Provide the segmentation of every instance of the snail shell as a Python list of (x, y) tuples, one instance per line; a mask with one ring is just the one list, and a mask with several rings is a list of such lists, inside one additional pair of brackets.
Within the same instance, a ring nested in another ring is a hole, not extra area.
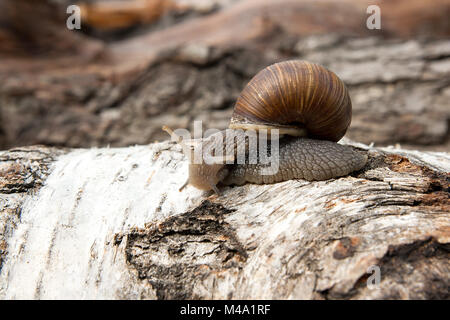
[(214, 191), (219, 195), (218, 184), (239, 185), (249, 182), (258, 184), (265, 183), (274, 183), (291, 179), (322, 180), (343, 176), (363, 168), (367, 162), (367, 155), (354, 150), (349, 146), (335, 143), (344, 136), (351, 122), (352, 106), (347, 89), (342, 81), (332, 72), (319, 65), (305, 61), (294, 60), (274, 64), (260, 71), (246, 86), (236, 102), (229, 128), (201, 141), (202, 146), (215, 146), (214, 150), (232, 150), (232, 160), (236, 159), (236, 153), (240, 146), (250, 147), (244, 130), (279, 129), (279, 134), (293, 136), (280, 138), (278, 169), (268, 174), (262, 172), (267, 166), (263, 163), (226, 164), (222, 162), (211, 164), (190, 164), (188, 183), (200, 189)]
[(287, 134), (295, 136), (304, 136), (321, 140), (338, 141), (344, 136), (351, 122), (352, 108), (351, 101), (345, 84), (332, 72), (317, 64), (299, 60), (293, 60), (274, 64), (258, 72), (243, 90), (236, 102), (230, 125), (230, 129), (280, 129), (279, 134)]

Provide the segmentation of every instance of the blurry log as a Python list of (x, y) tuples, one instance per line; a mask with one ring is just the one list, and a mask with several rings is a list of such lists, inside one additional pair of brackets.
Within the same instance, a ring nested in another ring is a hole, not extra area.
[[(135, 61), (126, 59), (116, 65), (85, 68), (73, 66), (69, 69), (48, 69), (44, 72), (15, 73), (12, 61), (0, 68), (11, 68), (10, 72), (0, 72), (1, 127), (4, 134), (3, 148), (36, 143), (71, 147), (142, 144), (165, 138), (165, 134), (160, 129), (162, 125), (192, 129), (194, 120), (202, 120), (205, 128), (223, 129), (227, 127), (235, 100), (248, 80), (262, 68), (277, 61), (295, 58), (317, 62), (336, 72), (348, 85), (353, 103), (353, 119), (347, 137), (369, 144), (386, 145), (400, 143), (417, 148), (429, 147), (450, 150), (449, 107), (450, 44), (448, 40), (424, 41), (387, 40), (379, 38), (345, 38), (337, 35), (313, 36), (299, 40), (284, 34), (277, 34), (258, 44), (227, 48), (190, 44), (159, 55), (158, 59), (130, 72), (124, 72), (117, 69)], [(261, 52), (261, 46), (269, 43), (270, 49)]]
[(148, 24), (157, 20), (170, 9), (175, 8), (175, 4), (169, 0), (142, 0), (120, 1), (114, 0), (116, 1), (98, 2), (91, 3), (79, 2), (78, 5), (80, 6), (83, 23), (85, 23), (91, 27), (103, 30), (125, 28), (135, 26), (141, 24)]
[(209, 195), (190, 187), (178, 192), (187, 175), (187, 163), (178, 146), (168, 142), (118, 149), (96, 149), (62, 150), (39, 147), (18, 148), (0, 153), (0, 298), (5, 299), (242, 299), (448, 299), (450, 282), (450, 158), (450, 154), (360, 147), (369, 151), (369, 163), (363, 170), (351, 176), (319, 182), (291, 181), (270, 185), (251, 185), (224, 188), (221, 196)]
[(101, 42), (87, 38), (77, 32), (67, 29), (66, 24), (66, 9), (49, 0), (2, 0), (0, 3), (0, 55), (7, 56), (15, 56), (18, 54), (25, 56), (47, 55), (45, 57), (63, 55), (71, 55), (74, 64), (80, 59), (80, 55), (89, 60), (97, 55), (103, 50), (103, 46)]
[[(211, 45), (243, 45), (256, 38), (265, 36), (272, 33), (279, 34), (282, 30), (290, 35), (302, 36), (318, 34), (338, 33), (348, 35), (378, 35), (404, 37), (415, 37), (419, 36), (444, 37), (450, 36), (450, 25), (448, 17), (450, 13), (450, 4), (448, 0), (434, 0), (430, 2), (424, 2), (420, 0), (413, 0), (406, 3), (402, 0), (386, 1), (360, 0), (276, 0), (243, 0), (228, 8), (200, 19), (189, 20), (158, 32), (143, 35), (123, 42), (112, 48), (120, 55), (134, 53), (136, 60), (151, 57), (160, 49), (191, 42), (199, 42)], [(366, 26), (366, 21), (369, 16), (367, 9), (369, 5), (379, 5), (381, 12), (381, 30), (369, 30)]]
[(450, 37), (450, 20), (444, 18), (449, 16), (450, 12), (450, 2), (447, 0), (438, 0), (426, 2), (418, 0), (408, 1), (407, 5), (403, 0), (384, 0), (382, 1), (375, 1), (374, 5), (378, 3), (381, 9), (383, 27), (387, 34), (393, 35), (415, 37), (427, 36), (442, 37)]
[[(350, 138), (367, 143), (373, 142), (385, 145), (399, 142), (415, 148), (427, 146), (450, 150), (449, 112), (448, 105), (450, 94), (448, 89), (450, 48), (448, 39), (433, 39), (448, 34), (448, 19), (440, 16), (449, 10), (446, 1), (436, 0), (421, 7), (416, 0), (407, 3), (407, 10), (396, 1), (381, 2), (382, 14), (382, 31), (369, 31), (365, 26), (367, 1), (338, 1), (332, 0), (310, 1), (241, 1), (216, 13), (151, 33), (141, 35), (127, 41), (113, 42), (102, 51), (102, 44), (73, 31), (68, 31), (48, 0), (0, 1), (0, 40), (0, 47), (9, 48), (10, 53), (2, 56), (0, 66), (0, 148), (41, 143), (60, 146), (79, 147), (106, 145), (123, 146), (136, 143), (142, 144), (163, 138), (160, 127), (164, 124), (174, 127), (190, 127), (194, 120), (203, 120), (205, 127), (222, 129), (227, 126), (233, 103), (246, 82), (260, 69), (276, 61), (297, 58), (306, 59), (323, 64), (338, 74), (349, 85), (354, 105), (353, 124), (348, 134)], [(405, 40), (368, 37), (349, 38), (348, 34), (414, 35), (414, 31), (429, 36), (423, 39)], [(305, 37), (312, 32), (326, 34)], [(102, 52), (102, 59), (90, 61)]]
[[(322, 0), (318, 1), (308, 0), (301, 1), (287, 0), (272, 1), (268, 0), (244, 0), (219, 12), (200, 18), (185, 21), (155, 33), (146, 34), (114, 46), (113, 50), (121, 60), (124, 55), (138, 63), (155, 55), (159, 50), (189, 42), (199, 42), (215, 45), (243, 44), (252, 39), (263, 36), (279, 28), (290, 34), (297, 35), (319, 34), (333, 32), (356, 35), (386, 35), (406, 37), (417, 36), (445, 37), (450, 35), (450, 26), (447, 18), (450, 10), (450, 6), (447, 0), (434, 0), (428, 3), (417, 0), (409, 1), (407, 5), (401, 0), (383, 1), (355, 0)], [(64, 21), (65, 8), (58, 6), (48, 0), (4, 0), (0, 5), (0, 39), (6, 39), (5, 33), (26, 48), (52, 48), (66, 51), (73, 47), (80, 48), (88, 43), (74, 43), (88, 40), (66, 29)], [(148, 0), (116, 1), (79, 3), (83, 10), (82, 19), (96, 28), (111, 28), (130, 25), (142, 22), (154, 21), (171, 9), (183, 7), (174, 1), (166, 0)], [(379, 5), (382, 13), (382, 30), (368, 30), (366, 26), (367, 7), (374, 4)], [(4, 51), (18, 45), (10, 41), (0, 44), (0, 48)]]

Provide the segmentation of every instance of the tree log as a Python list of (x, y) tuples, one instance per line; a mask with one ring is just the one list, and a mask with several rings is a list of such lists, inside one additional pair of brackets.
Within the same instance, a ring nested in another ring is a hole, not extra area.
[[(188, 16), (167, 25), (165, 21), (123, 41), (102, 42), (66, 28), (66, 7), (74, 1), (61, 0), (62, 6), (55, 8), (55, 1), (43, 0), (0, 0), (0, 150), (25, 145), (42, 144), (65, 147), (120, 146), (149, 143), (165, 138), (159, 127), (164, 124), (175, 127), (188, 127), (196, 120), (202, 120), (208, 128), (224, 129), (227, 125), (233, 104), (246, 82), (260, 69), (277, 61), (291, 59), (304, 59), (323, 64), (342, 77), (349, 87), (354, 107), (353, 125), (349, 133), (350, 138), (362, 142), (386, 145), (398, 142), (415, 149), (427, 148), (449, 152), (450, 148), (449, 76), (450, 72), (450, 54), (448, 18), (449, 5), (447, 0), (421, 1), (378, 1), (382, 11), (382, 30), (367, 30), (366, 25), (368, 0), (275, 1), (267, 0), (223, 1), (228, 3), (212, 14)], [(377, 36), (406, 36), (411, 40), (378, 38)], [(156, 5), (161, 1), (151, 1)]]
[(0, 58), (3, 59), (10, 56), (17, 57), (17, 55), (25, 57), (33, 57), (46, 56), (46, 59), (55, 57), (72, 55), (72, 63), (78, 63), (81, 61), (91, 60), (97, 56), (101, 55), (103, 48), (103, 43), (86, 37), (79, 33), (69, 30), (66, 26), (66, 7), (62, 7), (50, 0), (23, 0), (19, 1), (11, 0), (2, 0), (0, 4)]
[[(446, 153), (420, 152), (389, 148), (375, 148), (343, 140), (368, 152), (369, 161), (365, 168), (347, 177), (317, 182), (291, 181), (270, 185), (247, 185), (240, 187), (224, 187), (220, 196), (207, 194), (191, 187), (178, 191), (187, 176), (187, 162), (179, 146), (169, 142), (124, 148), (78, 149), (56, 149), (41, 147), (18, 148), (0, 153), (0, 206), (0, 298), (5, 299), (93, 298), (98, 299), (400, 299), (448, 299), (450, 284), (450, 155)], [(372, 270), (379, 270), (379, 282), (370, 287)]]
[[(419, 41), (388, 40), (380, 38), (349, 38), (336, 35), (314, 36), (301, 39), (275, 35), (271, 40), (265, 39), (262, 44), (272, 43), (269, 50), (262, 51), (258, 44), (227, 48), (193, 44), (179, 47), (161, 54), (157, 60), (128, 72), (121, 72), (108, 65), (87, 68), (76, 66), (19, 73), (14, 70), (2, 72), (2, 68), (13, 68), (14, 63), (0, 64), (0, 147), (4, 149), (22, 145), (42, 144), (67, 147), (114, 146), (126, 146), (132, 144), (145, 144), (167, 138), (160, 129), (162, 125), (192, 129), (194, 120), (202, 120), (205, 128), (224, 129), (228, 124), (235, 101), (245, 84), (261, 69), (272, 63), (289, 59), (302, 59), (322, 64), (338, 74), (348, 86), (353, 105), (353, 118), (348, 138), (368, 144), (372, 142), (381, 145), (401, 143), (416, 149), (427, 147), (450, 151), (450, 120), (449, 99), (450, 51), (449, 40)], [(128, 63), (126, 59), (118, 66)]]

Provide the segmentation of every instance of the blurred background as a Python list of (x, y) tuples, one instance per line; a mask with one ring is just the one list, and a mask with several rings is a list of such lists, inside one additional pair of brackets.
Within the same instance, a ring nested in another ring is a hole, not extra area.
[[(450, 152), (450, 0), (371, 0), (84, 0), (0, 0), (0, 149), (37, 144), (64, 147), (121, 146), (149, 143), (169, 139), (160, 126), (192, 129), (193, 120), (203, 120), (204, 128), (227, 128), (235, 100), (249, 79), (268, 64), (288, 59), (303, 59), (322, 64), (340, 76), (348, 86), (353, 104), (353, 120), (346, 137), (360, 142), (382, 146), (399, 144), (404, 148)], [(369, 30), (366, 25), (368, 6), (376, 4), (381, 8), (381, 29)], [(81, 11), (81, 30), (69, 30), (66, 25), (68, 17), (67, 6), (77, 4)]]

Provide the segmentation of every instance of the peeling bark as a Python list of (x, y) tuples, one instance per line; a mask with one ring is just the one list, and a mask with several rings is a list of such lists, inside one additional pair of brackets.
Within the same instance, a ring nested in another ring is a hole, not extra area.
[(7, 238), (11, 236), (16, 225), (20, 223), (20, 217), (23, 204), (26, 198), (33, 195), (42, 185), (49, 173), (49, 167), (56, 157), (65, 151), (56, 149), (40, 147), (28, 147), (26, 148), (14, 149), (4, 152), (0, 156), (0, 201), (1, 205), (0, 226), (0, 270), (7, 247)]
[[(178, 146), (167, 141), (142, 147), (63, 150), (40, 147), (2, 152), (1, 209), (2, 213), (0, 291), (1, 298), (209, 299), (448, 299), (450, 283), (450, 154), (422, 152), (388, 148), (375, 148), (352, 143), (369, 153), (369, 161), (366, 167), (350, 176), (318, 182), (291, 181), (270, 185), (247, 185), (240, 187), (223, 187), (221, 196), (211, 195), (190, 187), (178, 192), (187, 175), (187, 162)], [(372, 265), (380, 268), (380, 284), (372, 290), (367, 285), (371, 274), (368, 270)]]

